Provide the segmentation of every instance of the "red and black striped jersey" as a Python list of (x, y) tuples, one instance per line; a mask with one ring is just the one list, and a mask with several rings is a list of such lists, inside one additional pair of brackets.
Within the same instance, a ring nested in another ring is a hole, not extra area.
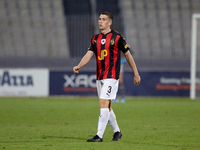
[(88, 50), (93, 51), (96, 57), (97, 65), (97, 72), (96, 70), (97, 76), (97, 80), (108, 79), (108, 78), (119, 79), (120, 66), (121, 52), (121, 51), (124, 53), (128, 51), (130, 49), (129, 48), (126, 43), (125, 38), (123, 38), (123, 36), (113, 30), (110, 30), (112, 31), (106, 34), (105, 35), (101, 33), (93, 36), (90, 47), (89, 46)]

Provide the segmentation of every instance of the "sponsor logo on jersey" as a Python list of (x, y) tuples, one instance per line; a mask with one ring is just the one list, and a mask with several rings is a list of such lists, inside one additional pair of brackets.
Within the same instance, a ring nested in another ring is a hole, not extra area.
[(101, 50), (101, 58), (99, 55), (98, 58), (100, 60), (104, 60), (108, 53), (107, 54), (107, 50), (103, 49), (105, 50)]

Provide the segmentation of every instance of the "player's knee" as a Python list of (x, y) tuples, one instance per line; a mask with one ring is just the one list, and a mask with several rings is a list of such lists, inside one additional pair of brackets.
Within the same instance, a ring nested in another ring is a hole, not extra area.
[(99, 104), (100, 102), (100, 108), (109, 108), (109, 100), (101, 99), (100, 100)]

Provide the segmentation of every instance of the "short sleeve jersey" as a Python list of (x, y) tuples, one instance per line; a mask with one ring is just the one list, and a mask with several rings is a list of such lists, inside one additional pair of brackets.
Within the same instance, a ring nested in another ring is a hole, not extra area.
[(121, 52), (121, 51), (124, 53), (128, 51), (130, 49), (129, 48), (126, 43), (125, 38), (121, 35), (113, 30), (110, 30), (112, 31), (106, 34), (105, 35), (101, 33), (93, 36), (90, 47), (89, 46), (88, 50), (93, 51), (96, 57), (97, 65), (97, 70), (96, 72), (97, 76), (97, 80), (107, 79), (111, 78), (115, 79), (119, 79), (120, 66)]

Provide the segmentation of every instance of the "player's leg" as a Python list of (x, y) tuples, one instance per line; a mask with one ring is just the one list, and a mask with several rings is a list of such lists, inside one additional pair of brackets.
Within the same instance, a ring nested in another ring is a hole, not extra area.
[(97, 80), (96, 85), (97, 83), (97, 89), (98, 95), (100, 99), (99, 101), (100, 107), (100, 114), (98, 124), (98, 130), (96, 136), (95, 136), (92, 138), (87, 140), (87, 142), (102, 142), (103, 140), (103, 134), (105, 130), (109, 117), (109, 107), (108, 109), (109, 104), (109, 100), (101, 98), (101, 97), (105, 97), (103, 96), (102, 95), (102, 91), (104, 91), (106, 90), (103, 90), (104, 84), (105, 83), (101, 80)]
[(118, 141), (122, 136), (122, 134), (119, 128), (116, 118), (115, 114), (111, 107), (111, 100), (101, 99), (100, 100), (100, 113), (98, 125), (98, 130), (97, 134), (101, 139), (103, 136), (104, 132), (106, 128), (107, 123), (109, 123), (109, 124), (113, 130), (114, 132), (113, 138), (112, 141)]
[(110, 114), (110, 116), (108, 122), (112, 129), (113, 129), (114, 133), (116, 132), (120, 132), (120, 131), (116, 118), (115, 114), (113, 110), (114, 109), (111, 109)]
[(97, 135), (101, 138), (102, 138), (108, 122), (110, 116), (109, 107), (110, 100), (104, 99), (100, 99), (100, 114), (98, 124), (98, 128)]
[(112, 109), (111, 104), (112, 104), (112, 100), (109, 101), (109, 107), (108, 105), (109, 111), (109, 113)]
[[(100, 114), (98, 124), (98, 129), (96, 137), (95, 135), (92, 139), (86, 140), (89, 142), (102, 142), (103, 140), (103, 138), (102, 138), (107, 124), (109, 119), (110, 119), (110, 114), (113, 115), (114, 113), (112, 110), (112, 114), (110, 113), (111, 107), (111, 99), (115, 98), (116, 96), (117, 91), (118, 87), (118, 80), (111, 79), (109, 80), (97, 81), (97, 88), (98, 94), (100, 101)], [(118, 135), (118, 131), (117, 133), (117, 137), (115, 132), (114, 136), (118, 138), (113, 139), (116, 141), (117, 141), (121, 135)], [(116, 125), (118, 123), (115, 121), (114, 121)], [(122, 133), (120, 132), (119, 132), (120, 134)], [(116, 120), (116, 116), (115, 119)], [(111, 120), (113, 120), (112, 118)]]
[(110, 100), (104, 99), (100, 99), (100, 114), (98, 123), (98, 127), (96, 136), (95, 136), (91, 139), (86, 140), (89, 142), (102, 142), (103, 140), (103, 135), (105, 130), (110, 116), (109, 107)]
[[(98, 98), (99, 96), (99, 99), (102, 92), (102, 88), (104, 84), (105, 83), (101, 80), (97, 80), (96, 82), (97, 88)], [(87, 140), (87, 142), (103, 142), (103, 137), (102, 139), (103, 135), (102, 136), (100, 132), (99, 135), (95, 135), (93, 138)], [(108, 111), (105, 109), (106, 110), (100, 108), (100, 113), (98, 124), (98, 130), (99, 132), (99, 128), (101, 131), (103, 129), (100, 129), (102, 127), (100, 127), (102, 123), (99, 123), (103, 121), (102, 116), (105, 116), (101, 114), (105, 114), (107, 113), (103, 113)], [(102, 105), (103, 105), (103, 101), (101, 105), (101, 99), (99, 102), (100, 103), (100, 107)], [(109, 114), (105, 115), (107, 116)], [(98, 134), (98, 132), (96, 133)], [(106, 101), (105, 102), (106, 104)]]
[(122, 135), (122, 134), (119, 128), (116, 118), (115, 114), (112, 108), (111, 107), (111, 100), (110, 102), (109, 108), (110, 112), (110, 116), (108, 122), (112, 129), (113, 129), (114, 133), (112, 141), (118, 141), (120, 137), (121, 139)]
[[(112, 85), (111, 92), (110, 89), (106, 92), (110, 92), (110, 96), (109, 99), (110, 97), (108, 108), (109, 106), (109, 113), (110, 113), (108, 122), (112, 129), (113, 129), (114, 133), (112, 141), (118, 141), (120, 137), (121, 138), (122, 137), (122, 133), (120, 131), (116, 118), (115, 114), (111, 106), (112, 106), (112, 102), (111, 99), (115, 99), (117, 94), (118, 88), (119, 80), (112, 80), (111, 79), (112, 83), (110, 83), (106, 86), (109, 87), (109, 85)], [(107, 106), (107, 105), (108, 104), (104, 105)], [(104, 92), (105, 94), (105, 91)]]

